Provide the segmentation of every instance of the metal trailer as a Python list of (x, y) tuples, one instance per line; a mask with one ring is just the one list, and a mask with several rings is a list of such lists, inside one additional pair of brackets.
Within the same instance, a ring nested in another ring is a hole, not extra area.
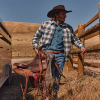
[(11, 34), (10, 34), (2, 20), (1, 18), (0, 21), (0, 89), (1, 87), (4, 83), (8, 85), (8, 83), (9, 85), (12, 79), (12, 66), (11, 62), (12, 56), (12, 49), (11, 38)]

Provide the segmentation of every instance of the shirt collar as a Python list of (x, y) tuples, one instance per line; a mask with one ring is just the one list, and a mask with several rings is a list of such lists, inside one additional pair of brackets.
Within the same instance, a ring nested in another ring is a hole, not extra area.
[[(53, 25), (57, 24), (55, 20), (55, 19), (51, 21), (51, 25)], [(67, 26), (67, 24), (63, 22), (59, 25), (63, 26)]]

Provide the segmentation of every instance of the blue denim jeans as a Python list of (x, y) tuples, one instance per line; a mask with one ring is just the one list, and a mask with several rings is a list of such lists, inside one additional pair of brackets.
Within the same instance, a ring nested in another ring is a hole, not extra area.
[[(51, 55), (55, 56), (55, 58), (59, 67), (62, 73), (64, 64), (65, 60), (65, 56), (64, 53), (60, 53), (58, 54), (51, 53)], [(61, 76), (57, 68), (56, 67), (52, 67), (52, 74), (53, 78), (57, 79), (58, 81), (59, 82), (60, 82)], [(53, 85), (54, 91), (54, 98), (51, 100), (57, 100), (58, 96), (57, 98), (57, 93), (59, 89), (59, 85), (55, 84)]]

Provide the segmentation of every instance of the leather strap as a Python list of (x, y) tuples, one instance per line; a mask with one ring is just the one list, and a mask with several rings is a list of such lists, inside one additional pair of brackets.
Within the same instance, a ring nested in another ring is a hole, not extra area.
[(39, 62), (40, 74), (41, 75), (43, 71), (41, 70), (43, 69), (42, 65), (42, 61), (40, 53), (39, 54)]
[(29, 77), (28, 73), (21, 69), (24, 73), (25, 74), (26, 82), (25, 88), (24, 89), (22, 83), (18, 74), (17, 73), (19, 80), (20, 84), (23, 95), (23, 100), (27, 100), (25, 99), (27, 88)]
[(45, 50), (45, 52), (54, 53), (64, 53), (64, 51), (55, 51), (49, 50)]
[(55, 65), (59, 72), (61, 76), (62, 76), (66, 79), (67, 79), (62, 73), (57, 64), (57, 62), (55, 62)]
[(32, 73), (33, 76), (35, 80), (35, 88), (37, 88), (38, 80), (38, 78), (36, 74), (34, 73)]
[(45, 100), (46, 94), (46, 81), (44, 81), (46, 80), (42, 81), (43, 85), (43, 92), (41, 100)]

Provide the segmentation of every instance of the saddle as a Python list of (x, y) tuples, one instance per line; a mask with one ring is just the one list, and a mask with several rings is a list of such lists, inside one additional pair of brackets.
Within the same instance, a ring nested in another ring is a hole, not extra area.
[[(61, 72), (59, 68), (55, 59), (55, 57), (50, 54), (45, 54), (44, 51), (40, 50), (36, 55), (33, 60), (26, 64), (27, 65), (19, 63), (14, 63), (14, 65), (18, 67), (14, 68), (13, 67), (13, 71), (18, 74), (18, 76), (20, 83), (23, 94), (23, 100), (25, 100), (26, 93), (28, 81), (29, 80), (33, 88), (35, 88), (39, 87), (39, 84), (42, 83), (43, 83), (42, 91), (43, 89), (42, 99), (40, 100), (44, 100), (46, 95), (46, 88), (48, 88), (50, 86), (52, 78), (52, 75), (51, 66), (56, 66), (60, 74), (65, 78), (65, 77)], [(19, 75), (24, 76), (25, 76), (26, 80), (26, 85), (24, 89), (23, 88), (22, 84), (21, 83), (21, 79), (20, 81)], [(34, 96), (35, 100), (37, 100), (36, 97), (37, 96)], [(50, 79), (49, 80), (47, 83), (48, 78)], [(47, 79), (47, 75), (48, 77)], [(49, 85), (48, 83), (49, 82)]]

